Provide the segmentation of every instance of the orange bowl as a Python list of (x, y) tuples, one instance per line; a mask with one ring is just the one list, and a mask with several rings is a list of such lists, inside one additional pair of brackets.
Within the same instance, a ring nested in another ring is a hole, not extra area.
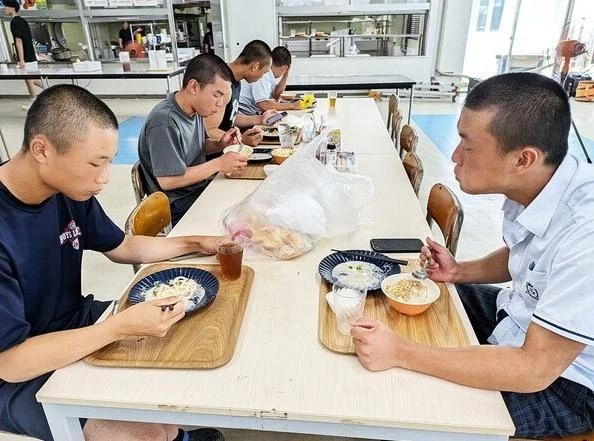
[(293, 149), (285, 148), (278, 148), (280, 149), (275, 149), (270, 152), (272, 156), (273, 160), (273, 162), (280, 165), (281, 164), (289, 157), (294, 153)]
[[(390, 306), (399, 312), (408, 315), (417, 315), (426, 311), (440, 296), (440, 288), (436, 283), (428, 279), (421, 281), (414, 278), (408, 273), (401, 273), (387, 277), (382, 281), (381, 288)], [(396, 297), (392, 290), (395, 286), (408, 281), (420, 282), (425, 285), (426, 291), (417, 295), (412, 295), (404, 287), (404, 297), (407, 294), (411, 296), (405, 300), (402, 296)]]

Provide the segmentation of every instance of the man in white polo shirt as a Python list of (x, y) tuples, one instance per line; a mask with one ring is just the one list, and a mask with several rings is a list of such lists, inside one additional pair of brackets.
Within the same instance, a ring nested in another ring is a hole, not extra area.
[(278, 46), (272, 52), (272, 62), (271, 69), (258, 80), (251, 83), (242, 80), (239, 102), (239, 109), (242, 114), (249, 115), (257, 115), (271, 109), (279, 111), (288, 110), (296, 110), (300, 109), (299, 100), (291, 102), (279, 102), (280, 97), (285, 90), (287, 81), (290, 71), (291, 63), (292, 59), (290, 51), (284, 46)]
[[(379, 322), (362, 319), (351, 330), (361, 363), (370, 370), (400, 367), (425, 373), (468, 386), (501, 391), (516, 427), (516, 437), (568, 436), (594, 430), (594, 321), (591, 317), (594, 310), (594, 275), (590, 248), (594, 238), (594, 171), (592, 167), (567, 154), (570, 113), (568, 98), (562, 88), (552, 80), (536, 74), (515, 73), (496, 76), (479, 83), (468, 95), (458, 123), (461, 141), (452, 156), (456, 178), (464, 192), (472, 194), (505, 194), (503, 230), (504, 247), (478, 260), (457, 262), (446, 248), (428, 238), (420, 258), (428, 261), (428, 273), (432, 280), (456, 283), (462, 301), (481, 345), (454, 349), (433, 348), (406, 341)], [(500, 283), (511, 282), (510, 286), (502, 289), (477, 283)]]

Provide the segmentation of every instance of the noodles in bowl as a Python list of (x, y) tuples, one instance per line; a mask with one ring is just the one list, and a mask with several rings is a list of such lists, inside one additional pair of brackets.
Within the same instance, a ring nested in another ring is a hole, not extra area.
[(165, 283), (159, 281), (154, 283), (153, 287), (146, 290), (145, 295), (146, 300), (153, 300), (176, 296), (181, 296), (185, 311), (195, 303), (200, 301), (205, 294), (205, 289), (194, 280), (183, 276), (179, 276)]

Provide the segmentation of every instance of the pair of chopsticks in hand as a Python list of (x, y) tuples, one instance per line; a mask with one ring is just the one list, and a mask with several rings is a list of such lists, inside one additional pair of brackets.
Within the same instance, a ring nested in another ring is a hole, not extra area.
[[(178, 303), (174, 303), (174, 304), (165, 305), (161, 305), (160, 308), (161, 308), (161, 312), (165, 312), (168, 308), (170, 310), (168, 311), (173, 311), (175, 306)], [(114, 300), (111, 314), (112, 316), (116, 314), (117, 312), (118, 307), (119, 303), (119, 300)]]
[(408, 265), (408, 261), (399, 259), (393, 259), (378, 253), (378, 255), (370, 255), (363, 253), (355, 251), (340, 250), (334, 249), (330, 250), (340, 254), (363, 257), (372, 260), (387, 262), (394, 263), (400, 265)]

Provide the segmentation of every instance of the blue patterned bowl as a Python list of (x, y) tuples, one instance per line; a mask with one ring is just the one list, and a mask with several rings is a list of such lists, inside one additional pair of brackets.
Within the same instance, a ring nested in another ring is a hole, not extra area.
[(348, 251), (353, 251), (367, 255), (365, 256), (349, 255), (338, 253), (334, 253), (327, 256), (320, 262), (318, 269), (319, 275), (330, 284), (334, 284), (337, 280), (332, 274), (334, 268), (339, 264), (351, 261), (359, 261), (374, 264), (382, 270), (384, 274), (381, 280), (366, 288), (369, 290), (375, 290), (380, 289), (382, 280), (386, 277), (391, 275), (400, 273), (400, 269), (399, 265), (395, 263), (379, 261), (372, 258), (374, 256), (381, 256), (381, 254), (374, 251), (366, 250), (345, 250)]
[(145, 295), (147, 291), (159, 282), (167, 284), (171, 280), (181, 276), (194, 280), (204, 288), (206, 294), (201, 298), (195, 297), (186, 307), (185, 313), (190, 313), (198, 310), (210, 304), (215, 298), (219, 289), (219, 283), (216, 277), (211, 273), (201, 269), (189, 267), (176, 267), (159, 271), (151, 274), (145, 277), (132, 286), (128, 298), (131, 305), (145, 301)]

